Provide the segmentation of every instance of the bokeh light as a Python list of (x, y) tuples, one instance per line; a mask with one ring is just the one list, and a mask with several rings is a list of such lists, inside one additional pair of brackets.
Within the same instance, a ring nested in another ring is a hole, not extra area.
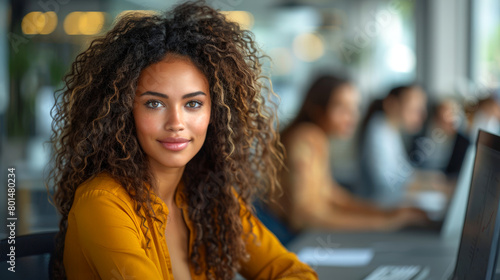
[(307, 62), (311, 62), (316, 60), (320, 58), (324, 53), (324, 46), (323, 39), (319, 35), (312, 33), (303, 33), (296, 36), (293, 42), (293, 50), (295, 55), (300, 59)]
[(55, 30), (58, 21), (57, 16), (55, 12), (51, 11), (44, 13), (39, 11), (35, 11), (29, 13), (25, 15), (22, 21), (21, 26), (23, 33), (29, 35), (41, 34), (46, 35), (51, 33)]
[(65, 17), (64, 24), (64, 28), (65, 32), (69, 35), (93, 35), (99, 33), (102, 29), (104, 25), (106, 16), (104, 12), (72, 12)]
[(250, 13), (246, 11), (223, 11), (222, 13), (224, 14), (229, 21), (235, 22), (239, 24), (242, 29), (250, 30), (253, 27), (254, 23), (254, 16)]

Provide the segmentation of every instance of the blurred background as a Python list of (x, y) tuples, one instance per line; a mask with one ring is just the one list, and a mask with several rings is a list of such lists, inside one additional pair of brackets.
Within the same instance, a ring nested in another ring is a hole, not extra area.
[[(390, 88), (400, 84), (417, 83), (427, 92), (430, 104), (451, 97), (463, 106), (473, 106), (488, 93), (498, 99), (498, 89), (500, 85), (500, 2), (495, 0), (253, 0), (208, 0), (207, 4), (226, 12), (227, 16), (253, 32), (260, 47), (273, 60), (266, 64), (266, 72), (270, 74), (275, 92), (280, 95), (279, 118), (284, 125), (294, 117), (313, 78), (323, 71), (341, 73), (350, 77), (362, 96), (362, 113), (373, 99), (385, 96)], [(51, 121), (50, 110), (54, 103), (53, 92), (63, 87), (62, 78), (79, 52), (86, 48), (94, 36), (107, 31), (120, 13), (131, 10), (163, 10), (175, 5), (178, 1), (158, 0), (0, 0), (0, 158), (1, 203), (0, 216), (4, 222), (7, 212), (7, 167), (16, 167), (16, 213), (18, 218), (17, 235), (58, 229), (58, 218), (54, 207), (49, 204), (45, 184), (45, 177), (49, 169), (50, 145), (46, 143), (51, 134)], [(356, 158), (353, 154), (352, 141), (338, 140), (332, 147), (332, 169), (337, 180), (347, 185), (356, 177)], [(8, 235), (5, 227), (0, 227), (0, 239)]]

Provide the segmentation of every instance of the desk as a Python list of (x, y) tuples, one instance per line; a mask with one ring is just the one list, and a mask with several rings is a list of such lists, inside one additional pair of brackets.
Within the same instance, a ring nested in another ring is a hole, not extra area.
[(317, 272), (320, 280), (328, 280), (332, 279), (345, 280), (361, 280), (369, 274), (376, 268), (381, 265), (417, 265), (428, 266), (430, 269), (430, 273), (427, 279), (432, 280), (441, 280), (447, 277), (453, 267), (458, 248), (456, 244), (442, 242), (436, 232), (409, 232), (387, 233), (343, 233), (321, 232), (308, 232), (299, 237), (288, 246), (291, 251), (297, 253), (304, 247), (345, 248), (371, 248), (374, 252), (374, 257), (368, 265), (355, 267), (312, 266)]

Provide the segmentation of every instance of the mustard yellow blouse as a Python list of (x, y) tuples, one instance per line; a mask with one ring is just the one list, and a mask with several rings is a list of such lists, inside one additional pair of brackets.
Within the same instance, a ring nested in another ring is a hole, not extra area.
[[(141, 218), (133, 209), (134, 202), (123, 187), (108, 175), (104, 173), (86, 182), (77, 188), (74, 201), (68, 217), (68, 227), (66, 236), (63, 261), (68, 279), (144, 279), (148, 280), (163, 279), (173, 279), (170, 257), (164, 235), (166, 225), (147, 216), (148, 232), (141, 225)], [(242, 269), (239, 273), (248, 279), (317, 279), (316, 273), (308, 266), (300, 262), (294, 254), (287, 251), (270, 231), (255, 217), (250, 217), (253, 225), (252, 231), (257, 238), (257, 242), (252, 238), (248, 238), (247, 245), (247, 251), (250, 256), (250, 261), (242, 263)], [(184, 197), (178, 191), (175, 198), (176, 204), (182, 209), (189, 232), (193, 232), (192, 225), (188, 219), (187, 204)], [(160, 213), (158, 209), (162, 204), (166, 216), (168, 209), (162, 200), (155, 196), (160, 204), (154, 206), (155, 213)], [(205, 274), (197, 275), (194, 271), (194, 267), (190, 267), (192, 279), (206, 279)], [(243, 218), (243, 228), (246, 233), (250, 230), (250, 224)], [(188, 246), (192, 247), (195, 237), (190, 233)], [(146, 235), (151, 239), (148, 249)]]

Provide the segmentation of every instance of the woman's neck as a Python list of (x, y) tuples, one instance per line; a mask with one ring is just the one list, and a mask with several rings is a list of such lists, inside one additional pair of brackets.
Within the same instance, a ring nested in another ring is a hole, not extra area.
[(180, 183), (185, 167), (171, 168), (162, 167), (160, 168), (152, 166), (152, 172), (154, 176), (155, 180), (156, 187), (155, 192), (168, 206), (172, 204), (174, 200), (174, 196), (178, 186)]
[(387, 124), (388, 122), (389, 126), (395, 130), (399, 131), (400, 127), (400, 122), (399, 117), (393, 114), (391, 114), (385, 113)]

